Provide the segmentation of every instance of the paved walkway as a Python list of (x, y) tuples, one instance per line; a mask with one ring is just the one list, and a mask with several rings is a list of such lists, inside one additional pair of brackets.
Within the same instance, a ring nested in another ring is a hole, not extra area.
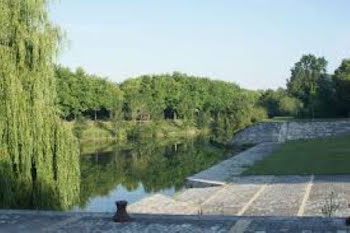
[(348, 207), (350, 202), (350, 175), (336, 175), (334, 176), (258, 176), (236, 177), (233, 183), (226, 184), (221, 186), (200, 188), (187, 189), (177, 195), (173, 198), (159, 194), (142, 200), (129, 206), (129, 211), (135, 213), (170, 214), (228, 215), (245, 216), (323, 216), (322, 210), (329, 195), (334, 191), (335, 195), (334, 202), (339, 205), (339, 209), (334, 213), (334, 216), (343, 217), (350, 216), (350, 208)]
[(279, 144), (274, 143), (263, 143), (256, 146), (193, 176), (188, 178), (190, 186), (198, 188), (189, 188), (178, 194), (174, 197), (170, 197), (158, 194), (142, 200), (129, 206), (129, 211), (134, 213), (169, 214), (194, 215), (224, 215), (247, 216), (323, 216), (322, 210), (329, 196), (332, 192), (335, 194), (334, 201), (339, 206), (338, 210), (333, 213), (333, 216), (344, 217), (350, 216), (350, 175), (316, 176), (240, 176), (243, 171), (253, 164), (269, 155)]
[(209, 217), (187, 216), (176, 216), (144, 215), (133, 215), (133, 222), (126, 224), (113, 223), (111, 220), (112, 213), (88, 214), (61, 213), (51, 212), (21, 211), (8, 211), (0, 210), (0, 233), (88, 233), (121, 232), (140, 233), (144, 232), (151, 233), (165, 232), (170, 233), (185, 233), (189, 232), (208, 233), (216, 232), (223, 233), (273, 233), (277, 232), (292, 233), (343, 233), (350, 232), (350, 228), (345, 225), (345, 220), (340, 218), (334, 218), (330, 219), (322, 218), (307, 218), (257, 217), (221, 217), (213, 216)]

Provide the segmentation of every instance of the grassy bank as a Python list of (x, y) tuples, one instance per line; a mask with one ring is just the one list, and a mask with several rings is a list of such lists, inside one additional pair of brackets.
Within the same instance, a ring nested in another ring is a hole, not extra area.
[(115, 123), (108, 121), (79, 121), (73, 122), (66, 123), (71, 125), (75, 134), (82, 143), (97, 142), (103, 142), (104, 144), (107, 142), (126, 142), (150, 139), (152, 138), (161, 139), (192, 137), (196, 136), (200, 133), (204, 134), (208, 131), (204, 129), (199, 129), (195, 127), (186, 125), (181, 121), (160, 121), (154, 122), (150, 121), (146, 122), (134, 122), (136, 121)]
[(339, 137), (333, 137), (320, 139), (304, 140), (288, 142), (282, 145), (268, 157), (254, 165), (243, 173), (243, 175), (298, 175), (321, 174), (350, 174), (350, 136), (343, 136)]

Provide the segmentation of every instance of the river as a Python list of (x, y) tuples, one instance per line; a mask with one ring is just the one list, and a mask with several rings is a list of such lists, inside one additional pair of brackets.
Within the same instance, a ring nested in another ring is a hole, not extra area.
[[(117, 200), (126, 200), (131, 204), (153, 194), (160, 193), (170, 196), (184, 188), (185, 184), (185, 178), (191, 175), (207, 168), (233, 155), (233, 151), (221, 147), (215, 146), (209, 142), (208, 137), (197, 137), (199, 138), (182, 139), (166, 141), (167, 140), (154, 140), (122, 144), (107, 145), (102, 149), (91, 150), (86, 153), (83, 146), (80, 162), (81, 178), (80, 203), (74, 207), (71, 211), (96, 212), (110, 212), (115, 210), (114, 202)], [(91, 142), (87, 147), (92, 148)]]

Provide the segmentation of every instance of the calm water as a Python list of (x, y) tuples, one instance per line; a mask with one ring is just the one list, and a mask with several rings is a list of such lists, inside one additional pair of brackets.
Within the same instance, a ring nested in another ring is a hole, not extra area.
[(170, 196), (184, 187), (186, 177), (207, 168), (228, 157), (233, 153), (213, 145), (205, 138), (201, 138), (181, 140), (174, 142), (152, 141), (122, 145), (110, 145), (103, 149), (96, 152), (86, 152), (81, 155), (81, 187), (80, 204), (75, 207), (72, 211), (93, 211), (98, 212), (115, 211), (114, 201), (122, 199), (127, 200), (130, 204), (155, 193), (161, 193)]

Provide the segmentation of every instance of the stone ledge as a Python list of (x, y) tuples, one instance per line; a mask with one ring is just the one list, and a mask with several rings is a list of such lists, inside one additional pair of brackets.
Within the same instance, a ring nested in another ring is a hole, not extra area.
[[(151, 222), (159, 220), (160, 221), (226, 221), (251, 220), (262, 220), (289, 221), (312, 220), (324, 222), (331, 221), (345, 221), (345, 218), (341, 217), (336, 217), (328, 218), (316, 216), (302, 216), (304, 217), (290, 216), (287, 217), (283, 216), (238, 216), (234, 215), (230, 216), (226, 215), (178, 215), (156, 214), (130, 214), (135, 221), (151, 221)], [(103, 217), (111, 217), (112, 219), (114, 213), (110, 212), (70, 212), (53, 211), (35, 210), (22, 210), (2, 209), (0, 212), (0, 216), (5, 216), (11, 217), (11, 215), (20, 215), (27, 216), (25, 215), (36, 216), (45, 216), (52, 217), (50, 216), (81, 217), (94, 217), (98, 218)]]
[[(134, 221), (126, 224), (114, 223), (111, 219), (111, 213), (97, 214), (91, 213), (78, 215), (75, 213), (64, 213), (48, 211), (39, 211), (1, 210), (0, 219), (0, 232), (25, 232), (29, 233), (54, 232), (68, 232), (72, 233), (79, 232), (160, 232), (166, 232), (170, 233), (174, 232), (237, 232), (234, 230), (241, 229), (238, 232), (254, 233), (259, 232), (281, 232), (292, 233), (307, 232), (311, 233), (322, 232), (337, 233), (342, 232), (349, 232), (350, 228), (345, 225), (345, 218), (296, 217), (248, 217), (226, 216), (184, 216), (180, 215), (176, 216), (160, 215), (132, 215)], [(54, 213), (60, 216), (53, 216)]]

